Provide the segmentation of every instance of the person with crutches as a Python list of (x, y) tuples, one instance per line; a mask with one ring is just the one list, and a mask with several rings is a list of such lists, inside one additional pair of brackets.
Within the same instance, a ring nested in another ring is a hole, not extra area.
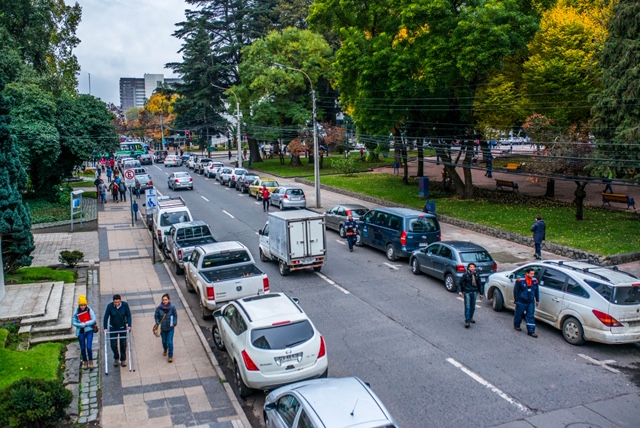
[(131, 330), (131, 313), (127, 302), (123, 302), (119, 294), (113, 294), (113, 302), (108, 304), (104, 314), (103, 325), (104, 333), (109, 332), (110, 344), (114, 359), (114, 366), (120, 365), (126, 368), (127, 352), (127, 335)]

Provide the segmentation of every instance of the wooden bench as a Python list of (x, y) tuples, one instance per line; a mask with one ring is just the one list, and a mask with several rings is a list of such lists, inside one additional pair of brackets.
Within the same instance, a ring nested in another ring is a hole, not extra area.
[(511, 171), (517, 171), (521, 170), (522, 166), (522, 164), (520, 163), (507, 163), (505, 169)]
[(627, 195), (623, 194), (609, 193), (601, 193), (603, 202), (602, 206), (604, 207), (605, 203), (610, 206), (611, 202), (622, 203), (627, 204), (627, 209), (633, 206), (634, 212), (636, 209), (635, 204), (635, 200)]
[(509, 188), (515, 192), (519, 192), (519, 188), (517, 183), (513, 181), (495, 179), (496, 183), (496, 190), (499, 190), (503, 188)]

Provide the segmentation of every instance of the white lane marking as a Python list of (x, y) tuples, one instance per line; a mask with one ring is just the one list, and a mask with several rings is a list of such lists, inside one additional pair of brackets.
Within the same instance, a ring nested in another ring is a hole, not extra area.
[(228, 212), (224, 210), (222, 210), (223, 212), (224, 213), (230, 217), (233, 218), (235, 218), (233, 215)]
[(350, 292), (339, 285), (320, 272), (316, 272), (314, 273), (326, 282), (333, 286), (345, 294), (350, 294)]
[(163, 170), (156, 165), (154, 165), (155, 169), (156, 167), (157, 169), (162, 171)]
[(397, 270), (402, 266), (400, 265), (393, 265), (389, 263), (385, 262), (383, 262), (383, 264), (395, 270)]
[(608, 366), (607, 364), (612, 364), (616, 362), (615, 360), (608, 360), (600, 361), (598, 360), (583, 354), (577, 354), (581, 357), (585, 359), (591, 363), (602, 367), (605, 369), (614, 373), (620, 373), (620, 371), (614, 368)]
[(342, 245), (347, 245), (347, 243), (341, 240), (337, 240), (335, 241)]
[(500, 390), (496, 387), (455, 360), (451, 358), (447, 358), (448, 362), (458, 368), (473, 379), (493, 392), (508, 402), (516, 407), (521, 411), (528, 414), (533, 412), (527, 407)]
[(205, 197), (201, 195), (202, 199), (203, 199), (208, 202), (210, 201)]

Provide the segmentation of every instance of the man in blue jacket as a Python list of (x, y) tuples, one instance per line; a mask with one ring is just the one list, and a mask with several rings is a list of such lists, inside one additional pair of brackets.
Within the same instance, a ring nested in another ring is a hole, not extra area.
[(546, 227), (545, 223), (542, 219), (542, 217), (538, 215), (536, 218), (536, 220), (531, 227), (531, 231), (533, 232), (533, 238), (535, 246), (535, 252), (534, 256), (537, 260), (541, 260), (541, 247), (542, 243), (546, 238)]
[(520, 325), (522, 320), (523, 314), (526, 314), (526, 323), (528, 335), (535, 338), (539, 337), (535, 332), (535, 309), (539, 303), (539, 283), (535, 276), (535, 272), (533, 268), (528, 268), (525, 272), (525, 277), (516, 279), (514, 290), (514, 298), (516, 306), (514, 316), (514, 330), (521, 331)]
[(132, 320), (131, 319), (131, 313), (128, 304), (122, 300), (118, 293), (113, 296), (113, 302), (108, 304), (104, 313), (103, 324), (103, 329), (106, 334), (109, 330), (110, 343), (114, 358), (114, 366), (118, 366), (119, 362), (125, 368), (127, 364), (126, 362), (127, 356), (126, 352), (127, 342), (127, 333), (131, 331)]

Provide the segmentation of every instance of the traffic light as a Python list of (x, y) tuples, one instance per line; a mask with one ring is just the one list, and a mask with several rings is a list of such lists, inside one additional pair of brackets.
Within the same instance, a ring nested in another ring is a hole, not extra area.
[(191, 140), (190, 130), (186, 130), (185, 133), (185, 139), (187, 140)]

